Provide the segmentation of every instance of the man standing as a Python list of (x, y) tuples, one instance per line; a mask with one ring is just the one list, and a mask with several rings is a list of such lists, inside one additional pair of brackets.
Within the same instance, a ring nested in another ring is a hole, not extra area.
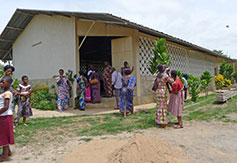
[(122, 74), (121, 76), (120, 72), (116, 71), (116, 70), (113, 66), (112, 71), (113, 69), (112, 78), (112, 85), (114, 86), (116, 99), (116, 107), (113, 109), (120, 109), (120, 96), (122, 85)]
[(126, 61), (124, 61), (124, 67), (121, 67), (121, 73), (124, 77), (125, 73), (125, 71), (130, 70), (131, 74), (132, 73), (134, 69), (134, 65), (132, 68), (132, 69), (128, 66), (128, 62)]
[(104, 63), (105, 67), (103, 75), (104, 87), (106, 97), (112, 97), (112, 68), (107, 61), (105, 62)]

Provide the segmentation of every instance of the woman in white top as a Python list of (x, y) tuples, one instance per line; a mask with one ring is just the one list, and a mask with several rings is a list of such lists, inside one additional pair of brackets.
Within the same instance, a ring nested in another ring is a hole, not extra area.
[(14, 144), (13, 125), (12, 114), (13, 116), (12, 107), (12, 94), (10, 91), (10, 86), (12, 82), (12, 78), (8, 76), (4, 76), (1, 80), (0, 85), (1, 83), (1, 88), (4, 90), (2, 94), (0, 94), (0, 146), (3, 147), (3, 151), (1, 156), (0, 157), (0, 162), (7, 161), (9, 161), (9, 156), (13, 155), (12, 154), (9, 146), (10, 144)]

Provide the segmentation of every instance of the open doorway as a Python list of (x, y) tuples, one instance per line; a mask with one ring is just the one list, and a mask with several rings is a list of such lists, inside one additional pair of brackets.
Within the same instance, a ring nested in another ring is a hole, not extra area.
[[(112, 58), (111, 41), (112, 39), (121, 38), (119, 37), (98, 37), (90, 36), (86, 38), (79, 52), (80, 56), (80, 70), (81, 70), (86, 73), (90, 70), (89, 69), (90, 64), (93, 64), (94, 66), (102, 76), (103, 73), (104, 67), (104, 62), (107, 61), (112, 65)], [(102, 97), (104, 95), (103, 82), (102, 80), (101, 82), (101, 93)], [(83, 42), (82, 41), (84, 37), (79, 37), (79, 42)]]

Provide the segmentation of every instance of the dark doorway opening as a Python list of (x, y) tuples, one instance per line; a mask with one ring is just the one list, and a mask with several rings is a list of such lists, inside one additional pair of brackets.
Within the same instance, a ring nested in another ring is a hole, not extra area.
[[(86, 38), (79, 52), (80, 54), (80, 70), (81, 70), (86, 73), (90, 70), (89, 69), (90, 64), (93, 64), (94, 66), (102, 76), (103, 73), (104, 67), (104, 62), (107, 61), (112, 65), (112, 58), (111, 41), (112, 39), (121, 38), (119, 37), (98, 37), (90, 36)], [(104, 95), (103, 82), (101, 79), (101, 95)], [(79, 37), (79, 43), (81, 43), (84, 37), (83, 35), (83, 37)]]

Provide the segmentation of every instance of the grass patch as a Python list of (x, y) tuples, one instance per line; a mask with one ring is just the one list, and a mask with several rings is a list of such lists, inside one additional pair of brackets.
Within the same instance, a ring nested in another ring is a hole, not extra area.
[(92, 140), (92, 138), (83, 138), (79, 140), (82, 141), (88, 142)]
[[(15, 138), (17, 145), (24, 146), (28, 144), (34, 144), (47, 145), (47, 143), (57, 142), (61, 142), (68, 138), (69, 140), (73, 137), (82, 136), (92, 136), (108, 134), (116, 134), (122, 132), (131, 132), (135, 130), (141, 129), (145, 129), (157, 126), (155, 122), (155, 114), (156, 110), (154, 107), (153, 109), (141, 110), (134, 115), (129, 114), (125, 120), (120, 113), (109, 114), (101, 115), (77, 116), (67, 117), (47, 118), (27, 119), (28, 127), (21, 125), (22, 121), (20, 123), (19, 127), (16, 128)], [(228, 101), (224, 106), (219, 104), (215, 104), (215, 94), (213, 94), (208, 96), (208, 98), (203, 97), (199, 98), (197, 104), (196, 102), (194, 106), (191, 101), (185, 101), (186, 106), (183, 113), (184, 117), (182, 118), (187, 121), (194, 120), (208, 121), (215, 120), (225, 122), (229, 122), (236, 123), (236, 120), (232, 120), (228, 118), (228, 114), (237, 113), (236, 103), (237, 101), (237, 96)], [(176, 121), (176, 117), (168, 114), (168, 121), (172, 123)], [(91, 138), (84, 138), (83, 141), (90, 141)]]

